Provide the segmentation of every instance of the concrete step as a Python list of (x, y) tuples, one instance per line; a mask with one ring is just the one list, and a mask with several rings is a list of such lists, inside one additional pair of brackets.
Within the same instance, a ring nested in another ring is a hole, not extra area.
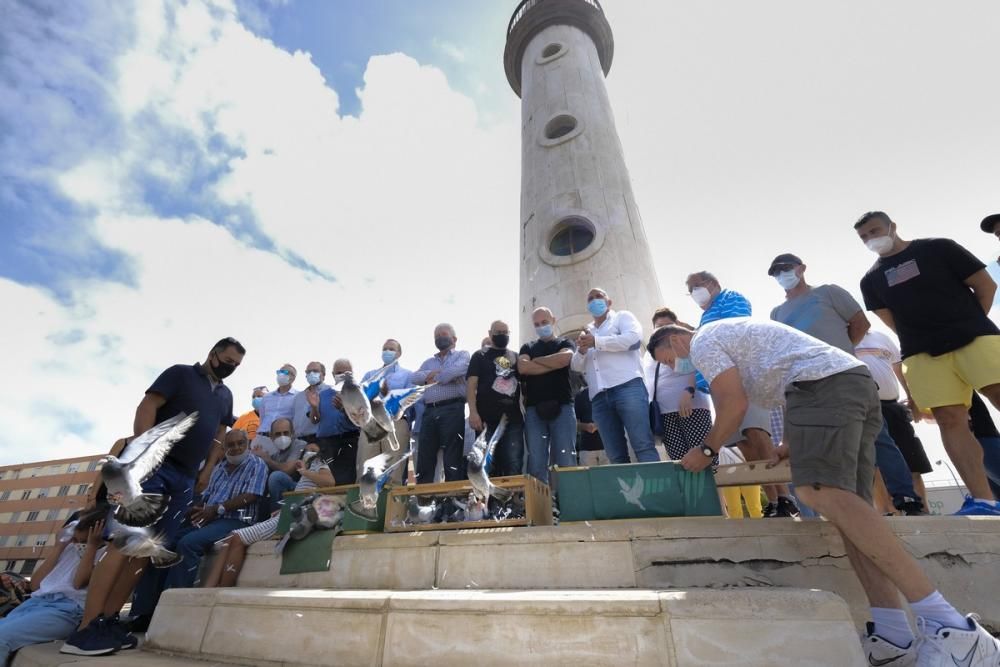
[[(487, 589), (632, 589), (780, 587), (815, 588), (832, 591), (847, 601), (859, 629), (869, 617), (867, 600), (846, 558), (837, 530), (824, 520), (729, 520), (718, 518), (681, 518), (563, 524), (559, 526), (343, 536), (333, 542), (329, 572), (280, 576), (280, 559), (273, 554), (273, 541), (252, 546), (239, 581), (241, 587), (257, 588), (366, 590)], [(1000, 517), (899, 517), (889, 523), (949, 600), (965, 611), (979, 612), (985, 625), (1000, 631), (1000, 596), (983, 581), (992, 581), (1000, 564)]]
[(231, 663), (220, 663), (216, 661), (205, 661), (188, 658), (163, 655), (137, 650), (128, 651), (109, 656), (93, 657), (86, 657), (60, 654), (59, 650), (62, 645), (62, 641), (24, 647), (18, 651), (11, 663), (11, 667), (185, 667), (218, 667), (222, 665), (231, 667)]
[(866, 663), (846, 604), (836, 595), (820, 591), (787, 589), (701, 590), (453, 591), (435, 590), (414, 592), (250, 589), (228, 589), (180, 589), (167, 591), (162, 597), (147, 635), (147, 648), (174, 655), (233, 664), (273, 667), (280, 665), (454, 666), (571, 665), (575, 667), (614, 665), (790, 667), (848, 667)]

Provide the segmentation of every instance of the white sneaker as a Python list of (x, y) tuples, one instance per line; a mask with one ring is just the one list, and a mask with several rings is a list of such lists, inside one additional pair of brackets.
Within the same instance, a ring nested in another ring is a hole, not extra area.
[(967, 617), (973, 629), (964, 629), (948, 627), (942, 627), (932, 634), (928, 634), (923, 630), (927, 627), (927, 623), (923, 618), (917, 620), (922, 635), (919, 650), (918, 667), (1000, 667), (1000, 642), (980, 625), (977, 616), (971, 614)]
[(861, 638), (862, 644), (869, 666), (877, 667), (889, 666), (894, 667), (915, 667), (918, 658), (917, 642), (915, 641), (905, 648), (899, 647), (873, 632), (875, 624), (868, 622), (867, 631)]

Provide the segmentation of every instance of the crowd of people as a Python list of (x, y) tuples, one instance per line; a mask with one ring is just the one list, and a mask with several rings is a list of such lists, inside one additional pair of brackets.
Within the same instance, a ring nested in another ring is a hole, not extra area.
[[(685, 285), (703, 314), (696, 327), (683, 322), (666, 306), (650, 314), (653, 333), (646, 341), (637, 315), (614, 307), (613, 295), (596, 286), (585, 297), (592, 322), (574, 336), (560, 335), (556, 313), (542, 305), (530, 314), (537, 338), (512, 351), (508, 323), (494, 320), (477, 351), (458, 350), (456, 329), (443, 322), (432, 332), (437, 352), (411, 371), (402, 364), (403, 345), (393, 338), (382, 343), (381, 365), (362, 374), (362, 382), (381, 376), (385, 391), (422, 385), (423, 397), (397, 424), (398, 441), (415, 452), (408, 470), (399, 467), (395, 483), (464, 480), (466, 447), (478, 432), (492, 433), (506, 416), (490, 475), (529, 474), (548, 484), (551, 467), (674, 460), (691, 472), (736, 460), (790, 460), (792, 483), (763, 486), (764, 506), (756, 489), (732, 490), (725, 500), (732, 516), (786, 517), (816, 512), (839, 528), (852, 564), (871, 602), (873, 622), (863, 640), (872, 664), (944, 664), (971, 654), (996, 662), (1000, 647), (972, 616), (964, 617), (943, 598), (879, 515), (927, 513), (921, 477), (931, 466), (911, 422), (932, 418), (969, 493), (960, 515), (999, 515), (1000, 437), (980, 396), (1000, 408), (1000, 331), (988, 316), (997, 288), (981, 261), (950, 239), (904, 240), (887, 214), (873, 211), (856, 222), (855, 231), (877, 260), (860, 281), (864, 308), (841, 286), (808, 284), (806, 263), (793, 253), (778, 254), (766, 269), (786, 295), (767, 321), (753, 320), (750, 301), (706, 270), (690, 274)], [(72, 535), (33, 577), (34, 595), (0, 623), (0, 651), (47, 639), (64, 639), (63, 652), (96, 656), (135, 647), (134, 632), (145, 630), (162, 590), (195, 585), (203, 555), (222, 548), (202, 586), (234, 586), (248, 546), (274, 535), (283, 493), (354, 483), (365, 460), (389, 450), (385, 439), (373, 443), (344, 412), (337, 389), (356, 372), (348, 358), (333, 361), (328, 385), (326, 365), (316, 360), (305, 365), (305, 388), (296, 390), (297, 368), (290, 363), (277, 368), (273, 392), (263, 384), (252, 389), (251, 410), (235, 418), (232, 394), (224, 382), (240, 365), (247, 351), (235, 338), (224, 338), (198, 364), (170, 366), (152, 383), (137, 407), (132, 431), (138, 435), (176, 414), (199, 412), (198, 420), (143, 487), (170, 500), (156, 528), (183, 560), (162, 570), (103, 541), (104, 500), (96, 487), (93, 506), (78, 516)], [(898, 338), (872, 330), (867, 312), (873, 312)], [(909, 625), (900, 594), (919, 620), (919, 642)], [(1000, 236), (1000, 214), (983, 220), (983, 230)], [(131, 599), (132, 618), (128, 629), (117, 614)]]

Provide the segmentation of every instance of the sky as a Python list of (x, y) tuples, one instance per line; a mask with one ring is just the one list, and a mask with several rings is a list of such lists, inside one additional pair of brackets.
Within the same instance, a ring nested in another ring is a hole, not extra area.
[[(413, 368), (433, 352), (433, 325), (444, 320), (455, 324), (461, 349), (475, 349), (494, 319), (513, 320), (517, 312), (520, 107), (502, 72), (503, 35), (515, 2), (367, 0), (200, 0), (157, 2), (0, 0), (0, 298), (5, 316), (0, 336), (8, 379), (0, 393), (0, 465), (102, 452), (131, 429), (134, 411), (145, 389), (165, 366), (203, 360), (214, 340), (234, 335), (249, 349), (244, 364), (230, 379), (238, 413), (248, 409), (251, 386), (271, 385), (278, 366), (349, 357), (359, 372), (377, 366), (382, 340), (391, 336), (403, 342), (403, 365)], [(688, 272), (705, 269), (748, 296), (762, 317), (784, 296), (765, 270), (774, 254), (792, 251), (805, 259), (811, 284), (836, 283), (858, 295), (858, 281), (874, 258), (853, 235), (852, 222), (867, 209), (887, 210), (904, 238), (948, 235), (988, 262), (1000, 255), (997, 240), (978, 231), (978, 220), (1000, 209), (1000, 87), (994, 86), (1000, 6), (991, 0), (804, 3), (793, 0), (646, 3), (605, 0), (616, 41), (607, 85), (665, 302), (688, 321), (698, 317), (682, 283)], [(944, 453), (932, 427), (920, 427), (933, 461)]]

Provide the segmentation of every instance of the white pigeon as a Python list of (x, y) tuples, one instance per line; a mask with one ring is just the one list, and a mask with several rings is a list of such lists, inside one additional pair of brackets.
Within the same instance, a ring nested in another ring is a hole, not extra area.
[(135, 527), (145, 527), (154, 524), (166, 510), (170, 498), (162, 494), (143, 493), (140, 485), (154, 474), (174, 445), (181, 440), (198, 419), (198, 413), (194, 412), (189, 416), (182, 413), (162, 422), (131, 441), (123, 450), (120, 458), (110, 455), (102, 458), (101, 478), (107, 489), (108, 502), (115, 506), (114, 518), (122, 524)]
[(358, 480), (359, 492), (359, 500), (352, 502), (348, 507), (349, 511), (358, 516), (367, 520), (374, 520), (378, 517), (375, 512), (379, 494), (389, 480), (393, 472), (411, 456), (412, 452), (408, 451), (397, 457), (391, 454), (382, 453), (368, 459), (362, 464), (363, 474)]
[[(391, 451), (395, 452), (399, 450), (400, 446), (395, 429), (394, 421), (388, 413), (386, 409), (385, 404), (381, 398), (375, 398), (370, 403), (372, 417), (372, 421), (385, 432), (385, 437), (388, 441)], [(368, 433), (366, 428), (366, 435)]]
[(491, 466), (495, 449), (506, 428), (508, 419), (507, 415), (503, 415), (489, 441), (486, 440), (486, 429), (481, 433), (474, 443), (471, 450), (467, 456), (467, 476), (477, 497), (485, 502), (490, 495), (504, 503), (512, 497), (513, 491), (495, 486), (489, 478), (489, 470)]
[(175, 565), (181, 561), (183, 557), (165, 547), (165, 541), (163, 535), (157, 535), (149, 528), (138, 528), (125, 525), (117, 521), (112, 516), (109, 520), (109, 537), (115, 547), (124, 555), (135, 558), (149, 558), (154, 567), (165, 568)]
[(626, 503), (638, 506), (643, 511), (647, 511), (641, 501), (641, 497), (644, 490), (644, 483), (639, 473), (636, 473), (634, 482), (631, 486), (621, 478), (617, 478), (621, 488), (620, 491), (624, 498)]

